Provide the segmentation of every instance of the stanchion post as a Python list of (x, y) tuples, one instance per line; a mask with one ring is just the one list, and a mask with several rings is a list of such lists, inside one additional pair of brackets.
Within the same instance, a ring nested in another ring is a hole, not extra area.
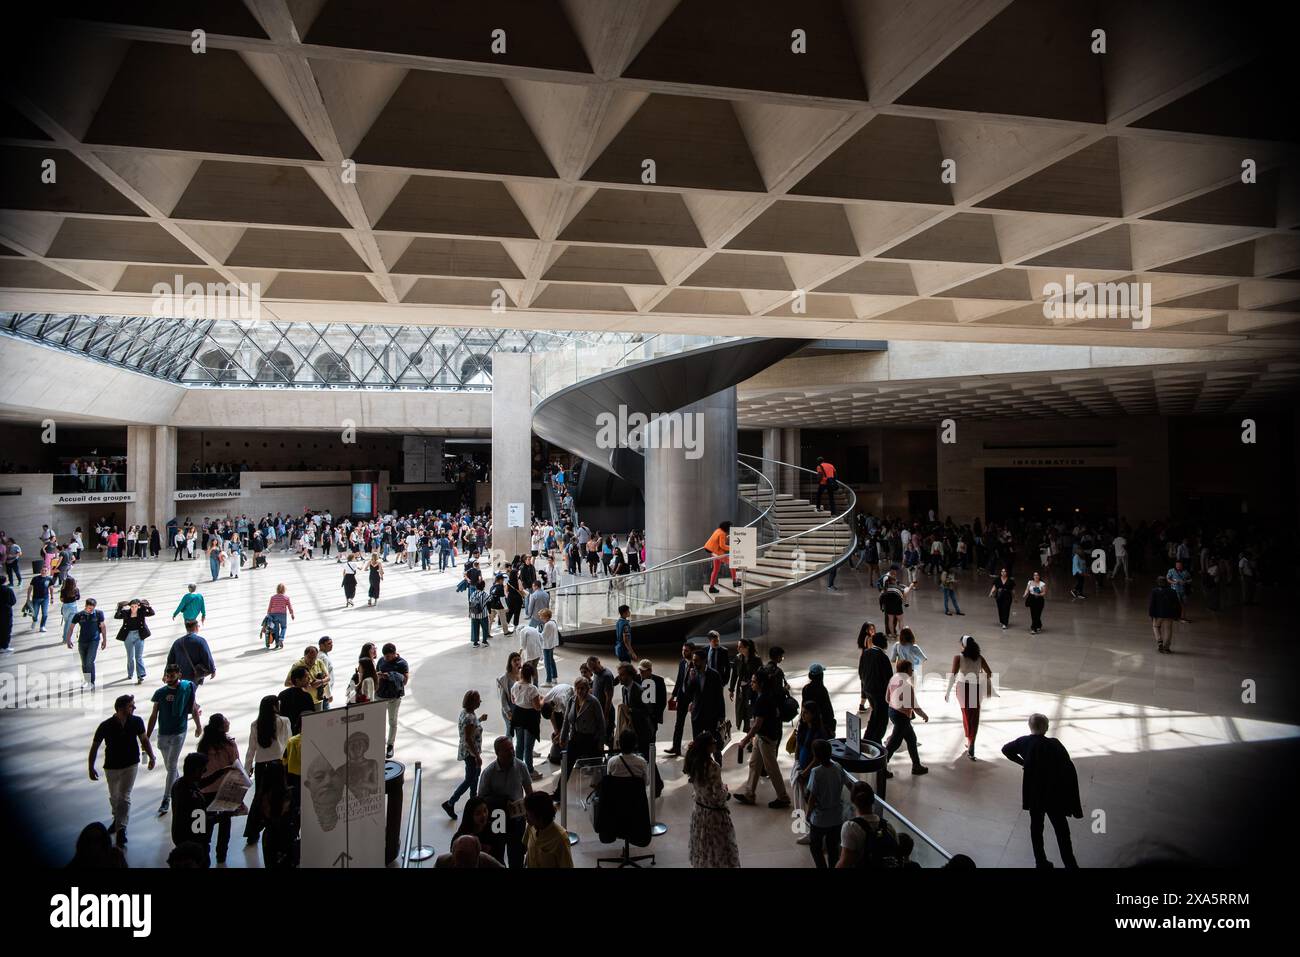
[(413, 809), (416, 816), (416, 847), (408, 848), (407, 860), (419, 863), (434, 857), (434, 849), (424, 844), (422, 838), (422, 765), (418, 760), (415, 764), (415, 780), (417, 784)]
[(651, 742), (649, 753), (650, 759), (648, 771), (648, 785), (649, 789), (651, 826), (650, 831), (652, 837), (661, 836), (669, 831), (668, 825), (660, 821), (658, 813), (660, 802), (660, 798), (656, 793), (655, 787), (657, 770), (657, 748), (655, 742)]
[(562, 753), (560, 790), (561, 820), (561, 825), (565, 830), (569, 845), (573, 846), (579, 843), (579, 836), (573, 831), (568, 829), (567, 823), (568, 809), (568, 781), (570, 770), (570, 760), (569, 753), (566, 748)]

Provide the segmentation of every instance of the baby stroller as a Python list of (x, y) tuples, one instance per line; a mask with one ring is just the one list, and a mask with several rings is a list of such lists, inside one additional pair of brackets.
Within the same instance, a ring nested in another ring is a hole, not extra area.
[(269, 649), (273, 646), (276, 636), (276, 629), (269, 616), (264, 616), (261, 623), (260, 632), (260, 636), (264, 645), (264, 648)]

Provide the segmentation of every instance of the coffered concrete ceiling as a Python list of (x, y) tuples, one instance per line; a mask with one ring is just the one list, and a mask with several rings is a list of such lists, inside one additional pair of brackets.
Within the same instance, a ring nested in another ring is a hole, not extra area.
[[(1289, 112), (1297, 86), (1290, 60), (1272, 48), (1268, 16), (1246, 16), (1229, 4), (1156, 0), (502, 0), (266, 0), (188, 5), (160, 2), (52, 3), (67, 15), (25, 32), (9, 63), (0, 118), (0, 309), (22, 311), (151, 315), (155, 282), (258, 282), (268, 319), (747, 334), (774, 336), (1201, 347), (1229, 343), (1288, 348), (1300, 329), (1300, 139)], [(1051, 320), (1042, 314), (1047, 285), (1089, 281), (1151, 283), (1150, 328), (1113, 317)], [(196, 29), (205, 30), (206, 53), (191, 52)], [(1105, 30), (1106, 52), (1092, 53), (1095, 30)], [(1247, 159), (1257, 180), (1241, 181)]]

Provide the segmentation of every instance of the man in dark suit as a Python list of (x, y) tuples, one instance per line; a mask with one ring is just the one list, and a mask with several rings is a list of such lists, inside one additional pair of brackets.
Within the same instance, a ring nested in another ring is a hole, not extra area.
[(724, 687), (729, 683), (731, 664), (728, 651), (720, 642), (720, 634), (716, 631), (708, 631), (707, 666), (717, 672)]
[(652, 685), (654, 690), (648, 692), (650, 699), (649, 704), (652, 721), (656, 730), (663, 724), (668, 700), (665, 681), (662, 677), (653, 673), (652, 664), (648, 659), (643, 659), (638, 664), (639, 679), (644, 689)]
[[(637, 668), (628, 663), (621, 663), (618, 668), (615, 700), (626, 708), (631, 727), (636, 734), (637, 752), (648, 762), (652, 761), (650, 751), (657, 727), (654, 716), (655, 707), (651, 699), (659, 691), (652, 683), (639, 681)], [(656, 796), (662, 791), (663, 785), (656, 766), (655, 771)]]
[(877, 632), (871, 639), (871, 646), (863, 656), (860, 668), (860, 679), (871, 708), (865, 732), (865, 740), (882, 743), (888, 725), (888, 711), (886, 705), (886, 692), (893, 673), (886, 650), (888, 639), (884, 633)]
[(725, 710), (723, 684), (716, 670), (707, 666), (707, 652), (703, 649), (697, 649), (694, 653), (694, 668), (695, 676), (690, 687), (690, 705), (693, 737), (697, 738), (704, 731), (715, 732), (724, 717)]
[(1002, 754), (1024, 768), (1022, 787), (1022, 807), (1030, 812), (1030, 834), (1036, 865), (1042, 869), (1054, 866), (1046, 857), (1043, 838), (1045, 816), (1051, 820), (1064, 866), (1071, 869), (1078, 867), (1073, 852), (1067, 817), (1083, 818), (1076, 771), (1068, 753), (1058, 739), (1047, 737), (1048, 718), (1041, 714), (1032, 714), (1028, 721), (1031, 733), (1004, 745)]
[(671, 698), (675, 703), (675, 724), (671, 748), (664, 753), (677, 758), (682, 755), (682, 738), (688, 710), (692, 671), (693, 647), (687, 642), (682, 648)]

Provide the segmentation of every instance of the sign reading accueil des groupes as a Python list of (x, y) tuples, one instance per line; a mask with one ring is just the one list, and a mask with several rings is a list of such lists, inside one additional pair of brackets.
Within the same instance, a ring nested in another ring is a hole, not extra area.
[(136, 492), (116, 492), (88, 493), (78, 493), (60, 494), (53, 496), (53, 505), (72, 505), (95, 504), (127, 503), (136, 501)]

